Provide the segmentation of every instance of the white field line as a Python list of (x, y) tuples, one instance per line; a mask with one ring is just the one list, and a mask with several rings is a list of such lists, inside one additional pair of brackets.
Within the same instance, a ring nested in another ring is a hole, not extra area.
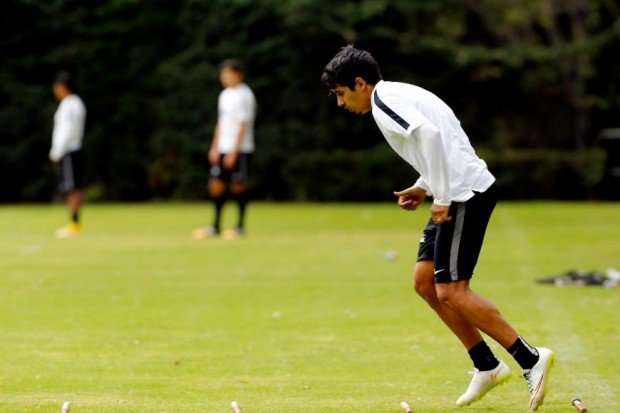
[[(575, 325), (572, 319), (565, 318), (568, 311), (563, 304), (553, 300), (547, 296), (540, 294), (537, 298), (538, 309), (546, 318), (545, 328), (547, 335), (552, 341), (543, 344), (556, 351), (556, 371), (551, 373), (551, 392), (553, 392), (553, 381), (558, 378), (558, 373), (562, 372), (560, 379), (565, 383), (572, 393), (568, 398), (580, 397), (589, 410), (603, 412), (617, 412), (618, 402), (616, 398), (616, 392), (609, 383), (598, 374), (594, 363), (577, 332), (581, 330)], [(555, 322), (560, 319), (563, 322)]]
[[(572, 319), (565, 317), (569, 313), (563, 304), (544, 294), (536, 294), (534, 297), (540, 316), (543, 321), (545, 334), (549, 341), (532, 344), (545, 346), (550, 348), (556, 353), (556, 365), (552, 371), (550, 385), (550, 396), (554, 398), (554, 381), (562, 381), (564, 387), (568, 388), (571, 393), (567, 395), (567, 405), (572, 397), (580, 397), (586, 406), (593, 411), (606, 412), (616, 412), (619, 404), (616, 396), (616, 392), (610, 384), (598, 374), (595, 365), (578, 333), (580, 329)], [(527, 248), (532, 244), (519, 224), (511, 215), (505, 213), (500, 216), (504, 222), (504, 229), (509, 232), (511, 239)], [(520, 260), (517, 268), (520, 274), (532, 277), (538, 273), (527, 258), (531, 254), (524, 254), (525, 258)], [(527, 330), (524, 334), (527, 340)]]

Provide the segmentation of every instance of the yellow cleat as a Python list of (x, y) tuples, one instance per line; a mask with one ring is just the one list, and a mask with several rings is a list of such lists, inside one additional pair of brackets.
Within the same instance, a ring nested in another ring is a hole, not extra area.
[(55, 233), (56, 238), (63, 239), (69, 238), (80, 234), (83, 231), (79, 223), (71, 222), (65, 226), (58, 229)]

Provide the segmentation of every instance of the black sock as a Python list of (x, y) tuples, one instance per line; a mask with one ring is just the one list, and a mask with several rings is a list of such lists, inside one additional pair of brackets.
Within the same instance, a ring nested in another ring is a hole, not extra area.
[(77, 223), (75, 224), (79, 223), (79, 212), (74, 212), (71, 214), (71, 218), (72, 222)]
[(520, 336), (517, 339), (507, 350), (513, 357), (517, 362), (523, 369), (530, 369), (537, 363), (539, 359), (539, 355), (537, 350), (531, 346)]
[(247, 202), (247, 197), (245, 193), (238, 195), (236, 197), (239, 209), (238, 223), (237, 228), (242, 229), (243, 229), (244, 225), (244, 221), (245, 213)]
[(220, 224), (221, 212), (225, 203), (226, 199), (225, 196), (214, 197), (215, 210), (213, 226), (218, 234), (220, 231)]
[(499, 365), (499, 360), (495, 357), (493, 353), (485, 341), (483, 340), (468, 350), (469, 355), (472, 360), (475, 367), (476, 368), (481, 371), (486, 371), (491, 370), (495, 368)]

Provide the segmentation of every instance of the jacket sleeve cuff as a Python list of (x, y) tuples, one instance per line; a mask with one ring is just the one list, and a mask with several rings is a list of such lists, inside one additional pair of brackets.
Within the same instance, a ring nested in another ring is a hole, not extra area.
[(49, 154), (49, 159), (54, 162), (58, 162), (60, 160), (60, 156), (58, 155), (57, 151), (51, 150)]
[(414, 186), (424, 189), (427, 193), (428, 194), (432, 193), (429, 187), (426, 183), (423, 178), (420, 177), (415, 183)]

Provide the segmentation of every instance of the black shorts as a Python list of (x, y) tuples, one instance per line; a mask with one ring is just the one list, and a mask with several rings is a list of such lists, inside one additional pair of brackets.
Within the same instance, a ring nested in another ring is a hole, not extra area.
[(64, 194), (73, 190), (80, 190), (83, 186), (83, 179), (84, 163), (82, 150), (77, 150), (79, 151), (70, 152), (64, 155), (57, 164), (59, 191)]
[(453, 202), (450, 207), (449, 214), (453, 219), (441, 225), (435, 225), (430, 219), (424, 231), (420, 243), (417, 261), (434, 260), (435, 283), (447, 283), (460, 280), (467, 280), (471, 279), (481, 250), (487, 226), (497, 201), (497, 192), (496, 185), (494, 184), (483, 193), (477, 193), (468, 201), (461, 203)]
[(249, 178), (248, 173), (252, 154), (248, 153), (238, 153), (237, 162), (234, 168), (230, 170), (223, 167), (223, 161), (226, 154), (220, 154), (220, 156), (218, 164), (211, 167), (210, 174), (211, 178), (221, 180), (227, 183), (233, 182), (236, 183), (248, 183)]

